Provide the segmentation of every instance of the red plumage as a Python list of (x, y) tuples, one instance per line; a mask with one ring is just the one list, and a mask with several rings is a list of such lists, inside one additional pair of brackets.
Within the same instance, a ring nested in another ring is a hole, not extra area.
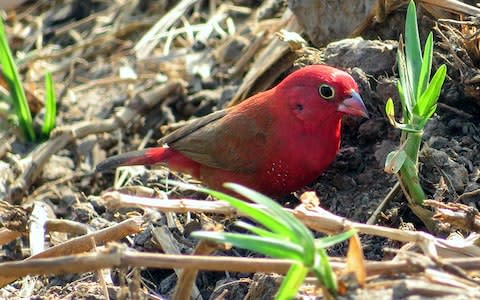
[(223, 182), (234, 182), (244, 185), (271, 196), (279, 196), (295, 191), (317, 178), (333, 161), (340, 145), (341, 118), (345, 114), (357, 115), (367, 117), (367, 111), (358, 93), (358, 88), (352, 77), (345, 72), (325, 65), (314, 65), (305, 67), (292, 73), (275, 87), (251, 97), (234, 107), (211, 114), (193, 121), (160, 140), (162, 146), (123, 154), (109, 158), (96, 167), (99, 171), (125, 165), (144, 165), (163, 164), (174, 170), (189, 174), (215, 189), (221, 189)]

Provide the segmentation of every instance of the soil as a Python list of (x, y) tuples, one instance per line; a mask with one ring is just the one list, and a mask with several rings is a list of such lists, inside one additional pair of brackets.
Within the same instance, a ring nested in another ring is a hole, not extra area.
[[(139, 251), (157, 253), (162, 251), (152, 235), (153, 228), (168, 225), (162, 214), (136, 208), (111, 210), (95, 197), (112, 188), (116, 180), (113, 173), (95, 173), (95, 165), (108, 156), (156, 144), (156, 140), (187, 121), (226, 107), (244, 82), (244, 74), (256, 63), (253, 57), (235, 74), (230, 71), (252, 41), (259, 12), (264, 19), (281, 17), (288, 5), (282, 1), (233, 1), (237, 8), (226, 11), (231, 20), (224, 19), (219, 23), (223, 30), (215, 31), (204, 39), (192, 40), (187, 34), (161, 39), (147, 59), (135, 56), (134, 46), (162, 15), (172, 10), (176, 1), (137, 1), (135, 5), (93, 1), (30, 1), (8, 13), (6, 28), (11, 46), (18, 57), (30, 53), (19, 67), (30, 92), (37, 95), (29, 99), (31, 107), (37, 98), (42, 99), (44, 69), (52, 69), (58, 98), (57, 131), (82, 122), (109, 118), (123, 107), (131, 105), (137, 92), (160, 86), (171, 79), (181, 80), (183, 90), (147, 111), (141, 112), (126, 125), (112, 131), (89, 135), (76, 139), (52, 154), (47, 163), (40, 166), (42, 173), (24, 188), (21, 198), (11, 196), (13, 187), (22, 173), (22, 160), (40, 145), (25, 142), (9, 123), (1, 122), (1, 138), (10, 147), (0, 153), (0, 198), (19, 209), (20, 213), (1, 214), (1, 222), (11, 230), (15, 220), (28, 220), (32, 204), (42, 202), (49, 207), (50, 217), (75, 221), (88, 225), (93, 231), (104, 228), (135, 215), (149, 215), (144, 231), (117, 241)], [(398, 109), (395, 60), (399, 27), (403, 28), (404, 6), (389, 14), (384, 22), (370, 26), (362, 33), (363, 39), (338, 39), (316, 51), (316, 58), (296, 57), (296, 64), (323, 62), (345, 69), (356, 78), (370, 114), (370, 119), (346, 117), (343, 121), (341, 150), (330, 168), (313, 183), (297, 192), (278, 201), (289, 207), (295, 207), (302, 192), (314, 190), (320, 200), (320, 206), (335, 214), (353, 221), (365, 223), (397, 182), (397, 177), (383, 172), (386, 155), (399, 146), (401, 132), (388, 123), (384, 111), (386, 100), (392, 96)], [(459, 202), (478, 209), (480, 196), (460, 197), (464, 193), (480, 190), (480, 104), (477, 81), (479, 56), (457, 40), (458, 52), (452, 53), (439, 36), (435, 51), (434, 69), (443, 62), (448, 64), (448, 78), (442, 92), (436, 113), (426, 127), (419, 163), (421, 183), (429, 198), (444, 202)], [(104, 293), (95, 272), (57, 276), (38, 276), (30, 292), (25, 290), (25, 283), (21, 278), (0, 290), (0, 298), (21, 298), (21, 291), (34, 299), (104, 299)], [(279, 281), (277, 277), (258, 273), (199, 272), (196, 283), (203, 299), (245, 299), (270, 299)], [(134, 283), (154, 299), (171, 298), (177, 278), (173, 270), (135, 269), (116, 269), (111, 272), (112, 283), (107, 283), (109, 296), (114, 299), (133, 298)], [(175, 188), (166, 190), (163, 178), (195, 182), (189, 176), (172, 172), (167, 169), (132, 168), (124, 185), (152, 188), (159, 196), (167, 191), (170, 198), (206, 199), (206, 195)], [(422, 222), (412, 213), (401, 191), (386, 205), (375, 224), (412, 230), (427, 230)], [(207, 220), (224, 225), (226, 230), (235, 230), (233, 219), (212, 215), (193, 214), (189, 217), (179, 213), (175, 220), (182, 225), (170, 229), (183, 253), (191, 253), (196, 242), (187, 235)], [(385, 260), (391, 256), (385, 249), (402, 246), (384, 238), (360, 235), (365, 258), (371, 260)], [(212, 15), (210, 4), (220, 6), (216, 1), (201, 1), (174, 25), (178, 27), (206, 23)], [(22, 260), (30, 255), (28, 234), (2, 246), (0, 262)], [(258, 254), (234, 248), (216, 251), (215, 255), (252, 257)], [(431, 30), (434, 20), (428, 12), (422, 10), (421, 33)], [(446, 237), (455, 229), (444, 224), (434, 231), (435, 236)], [(48, 246), (67, 239), (66, 235), (52, 233), (46, 242)], [(344, 256), (347, 248), (342, 244), (329, 249), (329, 255)], [(278, 64), (270, 69), (281, 76), (271, 80), (272, 85), (292, 69), (292, 65), (278, 73)], [(226, 32), (230, 20), (236, 26), (236, 35)], [(374, 295), (357, 292), (351, 298), (363, 299)], [(269, 33), (262, 47), (277, 37)], [(34, 118), (41, 123), (42, 108)], [(32, 52), (39, 44), (43, 47), (40, 52)], [(36, 20), (41, 20), (42, 28), (36, 28)], [(463, 64), (451, 63), (460, 57)], [(15, 225), (26, 228), (27, 221)], [(96, 22), (83, 22), (90, 17)], [(100, 39), (102, 31), (107, 38)]]

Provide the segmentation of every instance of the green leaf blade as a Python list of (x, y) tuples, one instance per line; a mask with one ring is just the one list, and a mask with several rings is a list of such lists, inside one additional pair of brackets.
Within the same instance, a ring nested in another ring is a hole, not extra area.
[(428, 86), (425, 91), (421, 96), (420, 100), (423, 104), (420, 116), (427, 119), (433, 114), (432, 109), (436, 105), (441, 92), (442, 87), (446, 76), (446, 65), (441, 65), (437, 70)]
[(318, 249), (317, 251), (318, 259), (315, 264), (314, 268), (312, 270), (315, 275), (328, 290), (334, 295), (337, 295), (338, 287), (335, 275), (331, 267), (327, 253), (324, 249)]
[(30, 141), (35, 141), (36, 137), (33, 127), (33, 122), (31, 114), (25, 94), (13, 57), (9, 47), (4, 27), (3, 20), (0, 19), (0, 60), (5, 78), (9, 86), (11, 96), (19, 123), (19, 124), (26, 139)]
[(234, 246), (252, 251), (276, 258), (287, 259), (292, 259), (301, 262), (304, 260), (304, 253), (302, 247), (292, 242), (270, 238), (244, 234), (221, 232), (217, 232), (197, 231), (192, 233), (192, 236), (196, 238), (206, 239), (220, 243), (226, 243), (234, 245)]
[(299, 263), (296, 263), (291, 266), (280, 286), (276, 296), (276, 300), (286, 300), (292, 299), (296, 296), (299, 289), (308, 273), (309, 269)]
[(236, 221), (235, 224), (236, 226), (249, 231), (259, 236), (264, 237), (280, 239), (285, 240), (289, 240), (285, 236), (277, 234), (254, 225), (248, 223), (243, 221)]
[(46, 140), (49, 136), (51, 131), (54, 129), (56, 120), (56, 98), (53, 81), (51, 73), (47, 72), (45, 75), (45, 111), (44, 122), (41, 129), (42, 138)]
[(412, 91), (414, 96), (417, 96), (418, 86), (422, 64), (422, 58), (419, 34), (418, 29), (417, 19), (416, 12), (416, 7), (414, 1), (410, 1), (408, 6), (405, 27), (405, 49), (406, 55), (407, 73), (410, 79)]
[(315, 246), (316, 250), (320, 249), (324, 249), (331, 246), (344, 241), (348, 239), (352, 236), (358, 231), (354, 229), (352, 229), (332, 236), (322, 237), (324, 238), (315, 239)]
[(402, 40), (400, 40), (399, 45), (399, 49), (397, 55), (398, 66), (399, 76), (399, 81), (397, 84), (397, 88), (399, 92), (400, 98), (402, 102), (402, 108), (404, 121), (407, 123), (411, 116), (413, 108), (415, 104), (415, 98), (412, 87), (411, 78), (409, 75), (409, 70), (406, 61), (404, 50), (404, 46)]
[(424, 49), (423, 60), (420, 73), (419, 80), (418, 88), (416, 96), (418, 100), (426, 89), (431, 75), (431, 69), (433, 54), (433, 35), (431, 31), (427, 38), (426, 44)]

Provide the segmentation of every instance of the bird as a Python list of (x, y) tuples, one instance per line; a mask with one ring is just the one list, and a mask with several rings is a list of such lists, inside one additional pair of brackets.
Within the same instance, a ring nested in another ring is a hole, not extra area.
[(134, 165), (163, 165), (174, 171), (188, 174), (204, 183), (208, 187), (224, 192), (223, 183), (230, 182), (240, 184), (272, 197), (280, 197), (296, 191), (315, 180), (334, 160), (340, 148), (342, 116), (350, 115), (368, 118), (368, 112), (361, 97), (355, 80), (345, 71), (326, 65), (309, 65), (292, 72), (272, 88), (252, 96), (235, 106), (217, 111), (189, 122), (182, 127), (165, 136), (158, 141), (160, 146), (121, 154), (108, 158), (97, 165), (96, 170), (101, 172), (121, 166)]

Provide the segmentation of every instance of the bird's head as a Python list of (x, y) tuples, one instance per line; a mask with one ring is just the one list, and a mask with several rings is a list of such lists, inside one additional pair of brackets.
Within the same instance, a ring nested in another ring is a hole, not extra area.
[(296, 117), (304, 121), (311, 120), (317, 120), (323, 116), (334, 116), (339, 119), (342, 115), (346, 114), (365, 117), (368, 117), (368, 113), (364, 104), (359, 94), (357, 85), (353, 78), (347, 73), (336, 68), (324, 65), (311, 65), (298, 70), (292, 73), (283, 80), (276, 88), (276, 92), (285, 95), (285, 99)]

